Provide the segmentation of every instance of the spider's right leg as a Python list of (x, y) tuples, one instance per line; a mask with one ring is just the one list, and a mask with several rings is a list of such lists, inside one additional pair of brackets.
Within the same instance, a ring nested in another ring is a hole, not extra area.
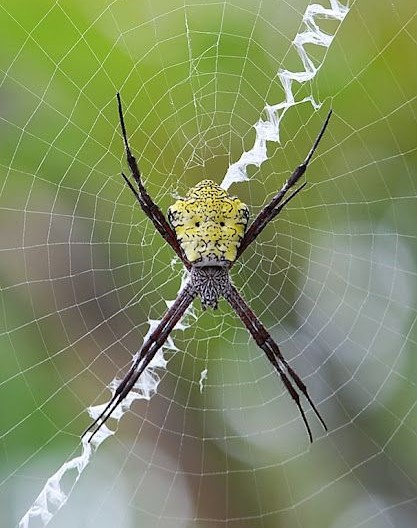
[(173, 304), (168, 310), (158, 325), (141, 347), (139, 354), (136, 360), (117, 388), (112, 398), (103, 411), (85, 431), (82, 436), (83, 438), (91, 429), (92, 432), (88, 440), (89, 443), (95, 435), (111, 415), (115, 409), (125, 398), (132, 389), (139, 378), (151, 361), (157, 352), (163, 345), (169, 336), (174, 327), (178, 323), (193, 300), (197, 295), (193, 287), (188, 283), (184, 287)]
[(297, 188), (284, 200), (284, 198), (288, 191), (295, 186), (306, 171), (313, 155), (317, 148), (324, 134), (332, 114), (332, 110), (330, 110), (323, 124), (321, 129), (304, 161), (296, 168), (277, 194), (272, 199), (268, 204), (264, 206), (247, 230), (238, 248), (236, 261), (244, 251), (258, 236), (270, 221), (274, 219), (291, 199), (295, 197), (305, 186), (306, 182)]
[(191, 269), (191, 265), (183, 252), (177, 239), (174, 231), (169, 224), (161, 210), (158, 206), (152, 199), (143, 184), (140, 171), (137, 162), (130, 149), (125, 124), (120, 94), (117, 93), (118, 108), (120, 121), (125, 148), (127, 160), (132, 176), (138, 187), (138, 192), (134, 187), (128, 178), (122, 173), (123, 178), (136, 198), (145, 214), (149, 217), (158, 231), (162, 236), (172, 247), (187, 269)]
[[(312, 409), (320, 421), (324, 429), (327, 431), (327, 427), (323, 419), (308, 393), (307, 388), (299, 376), (290, 366), (283, 356), (278, 346), (260, 321), (234, 286), (232, 284), (224, 296), (240, 318), (243, 323), (249, 331), (259, 347), (264, 351), (268, 359), (276, 370), (290, 395), (295, 402), (297, 406), (307, 431), (310, 441), (313, 442), (312, 432), (305, 413), (301, 404), (300, 397), (296, 388), (303, 394), (308, 401)], [(284, 372), (287, 371), (288, 375)]]

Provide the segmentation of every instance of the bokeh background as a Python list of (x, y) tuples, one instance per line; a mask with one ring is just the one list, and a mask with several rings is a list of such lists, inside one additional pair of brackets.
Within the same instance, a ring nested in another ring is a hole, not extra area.
[[(174, 337), (175, 346), (157, 392), (150, 402), (137, 402), (119, 424), (117, 435), (104, 443), (80, 478), (65, 506), (48, 525), (52, 527), (305, 527), (412, 527), (417, 516), (416, 311), (417, 206), (416, 142), (417, 8), (414, 0), (356, 0), (342, 25), (323, 19), (321, 27), (336, 36), (330, 50), (309, 46), (314, 62), (324, 64), (313, 82), (293, 88), (298, 100), (311, 94), (324, 105), (317, 113), (307, 103), (289, 110), (281, 126), (281, 145), (269, 145), (270, 159), (259, 168), (249, 167), (250, 181), (231, 187), (256, 213), (306, 154), (330, 106), (335, 113), (308, 175), (309, 184), (234, 268), (234, 280), (308, 386), (330, 429), (325, 435), (309, 410), (316, 442), (310, 445), (295, 407), (271, 367), (225, 304), (215, 313), (203, 313), (198, 305)], [(124, 373), (148, 328), (148, 321), (158, 319), (179, 290), (181, 267), (134, 202), (119, 175), (126, 169), (114, 93), (122, 92), (132, 147), (139, 158), (146, 185), (163, 210), (200, 179), (211, 178), (220, 183), (230, 163), (253, 145), (255, 124), (265, 104), (281, 102), (284, 94), (275, 74), (279, 68), (300, 71), (300, 60), (291, 45), (308, 2), (271, 0), (215, 1), (14, 1), (0, 0), (0, 73), (0, 285), (1, 289), (0, 378), (0, 527), (16, 526), (53, 471), (80, 451), (79, 436), (90, 420), (85, 409), (109, 399), (108, 382)], [(209, 373), (200, 392), (200, 373), (207, 368)]]

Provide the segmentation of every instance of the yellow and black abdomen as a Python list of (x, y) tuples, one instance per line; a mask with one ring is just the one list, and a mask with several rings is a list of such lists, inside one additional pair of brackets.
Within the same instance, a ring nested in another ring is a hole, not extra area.
[(248, 207), (237, 198), (229, 195), (226, 191), (211, 180), (204, 180), (189, 190), (185, 198), (177, 200), (168, 210), (168, 218), (175, 231), (178, 240), (186, 256), (191, 264), (201, 266), (218, 266), (230, 264), (236, 259), (237, 251), (247, 226), (249, 215)]

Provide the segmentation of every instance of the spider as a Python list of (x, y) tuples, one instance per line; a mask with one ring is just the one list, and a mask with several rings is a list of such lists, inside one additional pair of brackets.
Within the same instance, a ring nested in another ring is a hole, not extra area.
[(280, 212), (305, 186), (306, 181), (285, 198), (288, 191), (294, 187), (303, 175), (327, 127), (332, 111), (330, 110), (306, 158), (294, 171), (279, 191), (259, 213), (248, 228), (249, 210), (247, 206), (211, 180), (204, 180), (189, 190), (185, 197), (178, 200), (168, 209), (167, 219), (148, 193), (143, 183), (137, 162), (130, 149), (124, 118), (121, 99), (118, 92), (117, 97), (119, 118), (127, 160), (132, 177), (137, 186), (122, 172), (122, 176), (144, 212), (153, 223), (157, 230), (173, 249), (189, 273), (187, 279), (174, 302), (164, 315), (158, 325), (143, 344), (134, 363), (116, 389), (112, 398), (99, 416), (84, 432), (83, 437), (91, 430), (89, 442), (128, 394), (157, 352), (163, 345), (194, 299), (199, 297), (203, 308), (216, 309), (220, 298), (226, 299), (279, 375), (284, 385), (297, 406), (311, 443), (314, 439), (300, 400), (300, 393), (306, 398), (326, 432), (327, 426), (309, 395), (305, 384), (283, 356), (279, 347), (232, 283), (229, 271), (245, 250)]

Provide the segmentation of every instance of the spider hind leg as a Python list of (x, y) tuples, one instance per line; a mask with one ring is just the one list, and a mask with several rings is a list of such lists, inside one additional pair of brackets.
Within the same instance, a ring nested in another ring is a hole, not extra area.
[(225, 296), (227, 300), (251, 334), (260, 348), (264, 351), (268, 359), (279, 375), (287, 390), (297, 406), (307, 431), (310, 441), (313, 441), (312, 432), (304, 410), (301, 404), (300, 397), (296, 389), (297, 388), (307, 400), (325, 430), (327, 431), (327, 427), (317, 408), (308, 393), (307, 388), (298, 375), (289, 365), (281, 353), (279, 348), (266, 329), (253, 312), (233, 285), (231, 285), (229, 290)]
[(88, 436), (88, 442), (89, 444), (100, 429), (110, 417), (118, 405), (122, 403), (152, 360), (157, 352), (164, 344), (177, 323), (181, 320), (188, 307), (196, 296), (196, 293), (192, 286), (191, 282), (188, 282), (179, 293), (177, 298), (165, 314), (157, 326), (148, 338), (143, 344), (135, 361), (117, 388), (112, 398), (101, 413), (84, 432), (82, 437)]

